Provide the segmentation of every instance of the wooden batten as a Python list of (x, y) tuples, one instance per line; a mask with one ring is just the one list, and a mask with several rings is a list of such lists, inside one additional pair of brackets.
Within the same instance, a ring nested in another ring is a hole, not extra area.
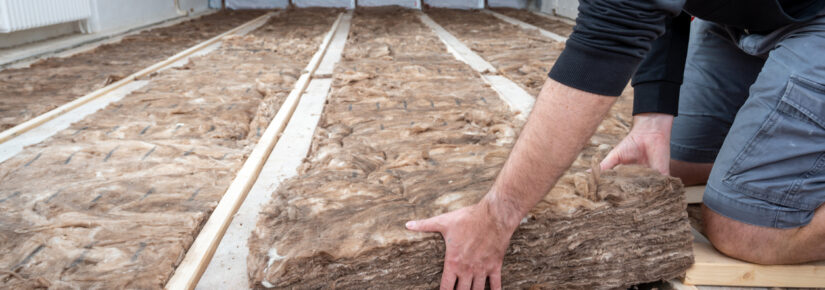
[(294, 87), (254, 148), (214, 210), (170, 279), (165, 286), (166, 289), (194, 289), (209, 263), (235, 215), (258, 178), (265, 163), (294, 112), (312, 77), (329, 47), (332, 38), (342, 21), (344, 14), (340, 14), (323, 40), (320, 46), (297, 81)]

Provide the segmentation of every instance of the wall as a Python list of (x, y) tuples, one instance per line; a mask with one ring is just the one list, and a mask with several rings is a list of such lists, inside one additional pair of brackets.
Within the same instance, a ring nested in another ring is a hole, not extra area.
[(539, 11), (547, 14), (560, 16), (565, 17), (571, 19), (576, 19), (578, 12), (578, 0), (539, 0), (536, 2), (541, 2), (537, 5), (539, 10)]
[(292, 0), (293, 4), (298, 7), (329, 7), (350, 8), (354, 8), (355, 4), (355, 0)]
[(396, 5), (404, 7), (413, 8), (420, 8), (420, 0), (357, 0), (357, 6), (383, 6)]
[(227, 8), (234, 9), (263, 9), (280, 8), (284, 8), (288, 6), (290, 0), (226, 0), (226, 4)]
[(482, 8), (484, 4), (484, 0), (423, 0), (424, 4), (433, 7), (457, 8), (464, 9), (473, 9)]
[[(0, 33), (0, 48), (11, 47), (20, 45), (78, 33), (81, 33), (81, 26), (93, 33), (102, 33), (148, 25), (181, 16), (175, 9), (174, 0), (90, 0), (93, 17), (85, 22), (81, 21), (70, 22), (8, 33)], [(208, 9), (208, 0), (180, 0), (180, 9), (194, 13), (202, 12)]]
[(507, 7), (514, 8), (523, 9), (527, 8), (528, 0), (487, 0), (487, 5), (490, 7)]
[(5, 48), (25, 44), (34, 41), (53, 38), (56, 37), (75, 33), (79, 32), (79, 27), (78, 22), (72, 22), (68, 23), (64, 23), (31, 29), (13, 32), (11, 33), (0, 33), (0, 48)]
[[(129, 0), (92, 0), (93, 14), (97, 12), (97, 19), (92, 19), (89, 24), (93, 31), (105, 31), (146, 25), (181, 16), (176, 10), (173, 0), (143, 0), (139, 1)], [(204, 11), (208, 9), (208, 0), (179, 0), (181, 10), (186, 12), (195, 13)]]

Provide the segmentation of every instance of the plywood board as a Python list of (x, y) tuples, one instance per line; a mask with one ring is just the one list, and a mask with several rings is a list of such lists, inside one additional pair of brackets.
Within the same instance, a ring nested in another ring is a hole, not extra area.
[(728, 257), (714, 249), (706, 238), (694, 230), (694, 242), (693, 247), (695, 263), (686, 273), (684, 283), (688, 285), (746, 286), (755, 287), (825, 287), (825, 262), (812, 263), (797, 265), (762, 265), (754, 264)]

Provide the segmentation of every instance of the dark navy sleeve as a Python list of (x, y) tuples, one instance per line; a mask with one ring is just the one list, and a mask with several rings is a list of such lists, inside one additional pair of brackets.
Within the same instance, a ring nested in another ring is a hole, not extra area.
[(634, 88), (634, 99), (633, 114), (648, 113), (665, 113), (677, 116), (680, 87), (682, 83), (690, 28), (690, 16), (684, 12), (675, 18), (669, 18), (666, 22), (666, 33), (654, 41), (651, 49), (639, 66), (631, 82)]
[(578, 7), (579, 12), (573, 32), (567, 41), (565, 48), (548, 75), (552, 79), (568, 86), (596, 94), (612, 96), (619, 96), (642, 60), (650, 49), (654, 40), (664, 34), (666, 19), (679, 15), (685, 0), (581, 0)]

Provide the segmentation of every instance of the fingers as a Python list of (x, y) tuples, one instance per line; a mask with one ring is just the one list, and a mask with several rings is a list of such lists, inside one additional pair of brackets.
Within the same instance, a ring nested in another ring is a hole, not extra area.
[(437, 220), (442, 216), (437, 216), (427, 219), (407, 222), (406, 225), (407, 229), (414, 231), (423, 232), (442, 232), (443, 227), (441, 225)]
[(493, 273), (489, 275), (490, 281), (490, 286), (492, 290), (500, 290), (502, 289), (501, 282), (501, 271), (502, 270), (498, 269), (493, 272)]
[(457, 277), (453, 272), (449, 270), (445, 267), (442, 276), (441, 281), (440, 290), (453, 290), (455, 286), (455, 284)]
[(616, 148), (612, 149), (608, 154), (602, 161), (599, 166), (602, 171), (611, 169), (620, 164), (625, 164), (628, 160), (624, 160), (622, 151), (624, 150), (623, 144), (619, 144)]
[(460, 276), (458, 279), (458, 284), (456, 288), (456, 290), (469, 290), (471, 289), (472, 281), (473, 283), (472, 275), (468, 275), (466, 276)]
[(650, 166), (664, 175), (670, 175), (670, 151), (669, 144), (661, 146), (652, 146), (650, 154)]
[(475, 275), (473, 280), (472, 287), (473, 290), (484, 290), (486, 284), (487, 276), (488, 275), (481, 274), (479, 275)]

